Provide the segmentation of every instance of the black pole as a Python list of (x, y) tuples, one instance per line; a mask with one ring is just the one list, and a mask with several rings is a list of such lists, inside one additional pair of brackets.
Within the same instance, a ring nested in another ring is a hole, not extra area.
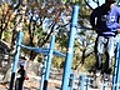
[(14, 81), (15, 77), (15, 73), (12, 73), (11, 77), (10, 86), (9, 90), (13, 90)]
[(43, 90), (47, 90), (48, 82), (48, 80), (45, 80), (44, 83)]
[(10, 85), (9, 90), (13, 90), (14, 83), (15, 75), (18, 65), (20, 52), (21, 46), (23, 35), (23, 33), (21, 32), (19, 32), (17, 44), (16, 49), (14, 60), (12, 71)]

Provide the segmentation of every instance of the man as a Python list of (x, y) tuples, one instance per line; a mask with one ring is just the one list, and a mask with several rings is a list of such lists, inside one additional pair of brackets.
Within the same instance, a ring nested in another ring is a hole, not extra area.
[[(100, 74), (101, 73), (97, 73), (98, 72), (102, 72), (100, 71), (104, 69), (105, 79), (108, 80), (109, 80), (110, 76), (109, 78), (112, 68), (111, 70), (112, 64), (111, 65), (112, 60), (113, 55), (114, 57), (114, 52), (117, 38), (116, 40), (116, 36), (119, 31), (120, 33), (120, 23), (119, 25), (118, 21), (120, 14), (120, 9), (117, 5), (116, 7), (116, 1), (114, 0), (106, 0), (105, 4), (102, 5), (94, 10), (93, 11), (91, 14), (90, 18), (90, 22), (93, 28), (94, 29), (95, 29), (98, 35), (98, 36), (95, 43), (95, 49), (96, 59), (96, 75)], [(104, 54), (106, 55), (106, 58), (105, 65), (103, 65)]]
[(24, 68), (24, 64), (23, 61), (20, 65), (20, 68), (17, 73), (18, 73), (17, 78), (15, 84), (15, 90), (23, 90), (23, 84), (26, 77), (26, 72)]

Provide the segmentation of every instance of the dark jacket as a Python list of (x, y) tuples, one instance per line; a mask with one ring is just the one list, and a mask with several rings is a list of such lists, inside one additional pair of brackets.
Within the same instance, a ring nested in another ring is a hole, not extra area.
[(117, 32), (117, 29), (120, 29), (120, 25), (118, 21), (120, 14), (120, 7), (116, 6), (113, 6), (111, 10), (110, 10), (109, 6), (108, 6), (105, 4), (103, 4), (103, 5), (99, 7), (94, 10), (93, 11), (91, 14), (90, 18), (90, 22), (93, 28), (98, 29), (96, 31), (99, 35), (108, 36), (115, 36)]

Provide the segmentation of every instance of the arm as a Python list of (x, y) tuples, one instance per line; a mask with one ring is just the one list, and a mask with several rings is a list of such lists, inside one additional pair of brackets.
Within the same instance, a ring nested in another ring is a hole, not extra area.
[(96, 28), (95, 27), (97, 23), (97, 10), (96, 9), (91, 13), (90, 18), (90, 23), (92, 26), (92, 28)]

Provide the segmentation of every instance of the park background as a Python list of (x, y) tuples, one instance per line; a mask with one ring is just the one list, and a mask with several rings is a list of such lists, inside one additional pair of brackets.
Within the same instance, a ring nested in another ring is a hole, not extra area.
[[(104, 4), (104, 0), (0, 0), (0, 63), (1, 65), (0, 72), (2, 76), (10, 77), (11, 76), (6, 76), (6, 74), (11, 68), (11, 64), (13, 61), (15, 53), (17, 40), (18, 32), (21, 31), (24, 33), (23, 44), (35, 47), (39, 47), (43, 48), (47, 47), (48, 44), (50, 44), (51, 36), (54, 32), (56, 34), (56, 38), (55, 49), (65, 54), (66, 54), (68, 46), (68, 42), (69, 38), (71, 21), (72, 11), (72, 7), (75, 3), (76, 4), (81, 7), (80, 8), (79, 16), (78, 18), (77, 33), (75, 37), (74, 48), (74, 54), (72, 68), (73, 72), (77, 75), (81, 74), (82, 73), (89, 73), (94, 67), (95, 59), (94, 50), (94, 46), (96, 38), (97, 35), (95, 31), (90, 29), (91, 27), (89, 20), (89, 17), (91, 13), (94, 8), (100, 6), (103, 2)], [(38, 76), (34, 78), (39, 78), (43, 64), (44, 60), (44, 55), (29, 50), (23, 49), (21, 49), (20, 58), (20, 60), (30, 60), (29, 63), (31, 63), (28, 71), (30, 75), (34, 75), (30, 77)], [(61, 80), (62, 77), (65, 59), (64, 57), (59, 57), (53, 56), (51, 70), (51, 78), (55, 79), (57, 78)], [(9, 64), (5, 65), (4, 60), (6, 55), (8, 55)], [(7, 78), (6, 81), (10, 81), (10, 78)], [(39, 80), (37, 84), (39, 85)]]

